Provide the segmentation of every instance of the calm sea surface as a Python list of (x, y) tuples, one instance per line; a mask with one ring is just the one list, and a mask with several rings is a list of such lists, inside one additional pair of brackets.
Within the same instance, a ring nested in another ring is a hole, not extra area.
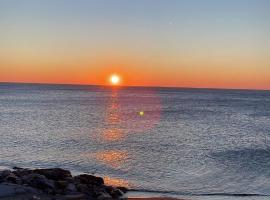
[(161, 88), (140, 88), (136, 87), (118, 88), (91, 86), (17, 84), (0, 84), (0, 165), (4, 166), (37, 167), (62, 167), (77, 172), (87, 172), (105, 176), (107, 182), (116, 185), (123, 185), (142, 192), (159, 192), (163, 194), (181, 195), (188, 194), (196, 195), (217, 194), (249, 194), (270, 195), (270, 91), (264, 91), (189, 89)]

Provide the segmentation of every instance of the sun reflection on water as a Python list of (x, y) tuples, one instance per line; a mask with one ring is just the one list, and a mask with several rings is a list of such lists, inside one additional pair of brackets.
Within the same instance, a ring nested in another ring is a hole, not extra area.
[(120, 169), (124, 164), (128, 158), (128, 153), (126, 151), (116, 150), (107, 150), (109, 151), (104, 151), (96, 153), (94, 155), (97, 160), (111, 167), (112, 168), (116, 169)]
[(122, 132), (118, 129), (116, 128), (112, 128), (114, 129), (109, 129), (104, 131), (103, 134), (103, 138), (104, 140), (113, 142), (114, 141), (119, 141), (123, 136)]
[(106, 123), (106, 128), (103, 130), (102, 135), (102, 140), (105, 141), (111, 142), (114, 141), (118, 141), (122, 138), (124, 137), (123, 131), (120, 127), (121, 122), (120, 107), (117, 90), (113, 90), (111, 95), (110, 100), (106, 113), (105, 121)]
[[(141, 91), (139, 90), (127, 95), (124, 90), (123, 94), (119, 89), (113, 88), (107, 102), (104, 118), (104, 125), (98, 136), (101, 147), (93, 152), (86, 153), (86, 156), (95, 160), (104, 167), (115, 170), (120, 170), (125, 173), (132, 169), (131, 161), (135, 159), (132, 149), (133, 148), (126, 145), (126, 141), (131, 134), (146, 133), (151, 129), (157, 125), (160, 119), (161, 107), (161, 103), (158, 97), (150, 92)], [(104, 179), (106, 184), (116, 186), (130, 187), (130, 181), (110, 176), (105, 176)]]
[(131, 183), (126, 180), (117, 178), (109, 177), (110, 176), (106, 176), (104, 177), (103, 178), (106, 185), (107, 185), (119, 187), (125, 187), (129, 188), (131, 187)]

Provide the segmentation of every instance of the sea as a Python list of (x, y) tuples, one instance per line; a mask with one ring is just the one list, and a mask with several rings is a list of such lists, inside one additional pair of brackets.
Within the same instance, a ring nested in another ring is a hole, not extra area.
[(270, 199), (270, 91), (213, 89), (167, 88), (157, 87), (123, 87), (71, 85), (0, 83), (0, 165), (4, 167), (21, 167), (38, 168), (59, 167), (71, 170), (74, 174), (81, 173), (89, 173), (104, 177), (107, 184), (127, 187), (132, 191), (127, 194), (134, 197), (153, 196), (177, 197), (191, 199)]

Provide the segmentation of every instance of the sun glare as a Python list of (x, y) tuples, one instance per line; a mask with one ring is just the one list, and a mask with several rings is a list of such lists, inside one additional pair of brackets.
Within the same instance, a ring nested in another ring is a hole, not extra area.
[(111, 84), (116, 85), (118, 85), (120, 82), (120, 77), (117, 75), (112, 75), (110, 78), (110, 80)]

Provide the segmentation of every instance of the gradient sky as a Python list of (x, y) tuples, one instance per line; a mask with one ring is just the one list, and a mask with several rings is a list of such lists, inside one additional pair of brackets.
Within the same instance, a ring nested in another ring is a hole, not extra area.
[(101, 84), (106, 84), (108, 76), (112, 73), (119, 73), (123, 79), (123, 84), (128, 85), (197, 87), (270, 89), (270, 0), (264, 0), (23, 0), (0, 0), (0, 82), (31, 82), (54, 83)]

